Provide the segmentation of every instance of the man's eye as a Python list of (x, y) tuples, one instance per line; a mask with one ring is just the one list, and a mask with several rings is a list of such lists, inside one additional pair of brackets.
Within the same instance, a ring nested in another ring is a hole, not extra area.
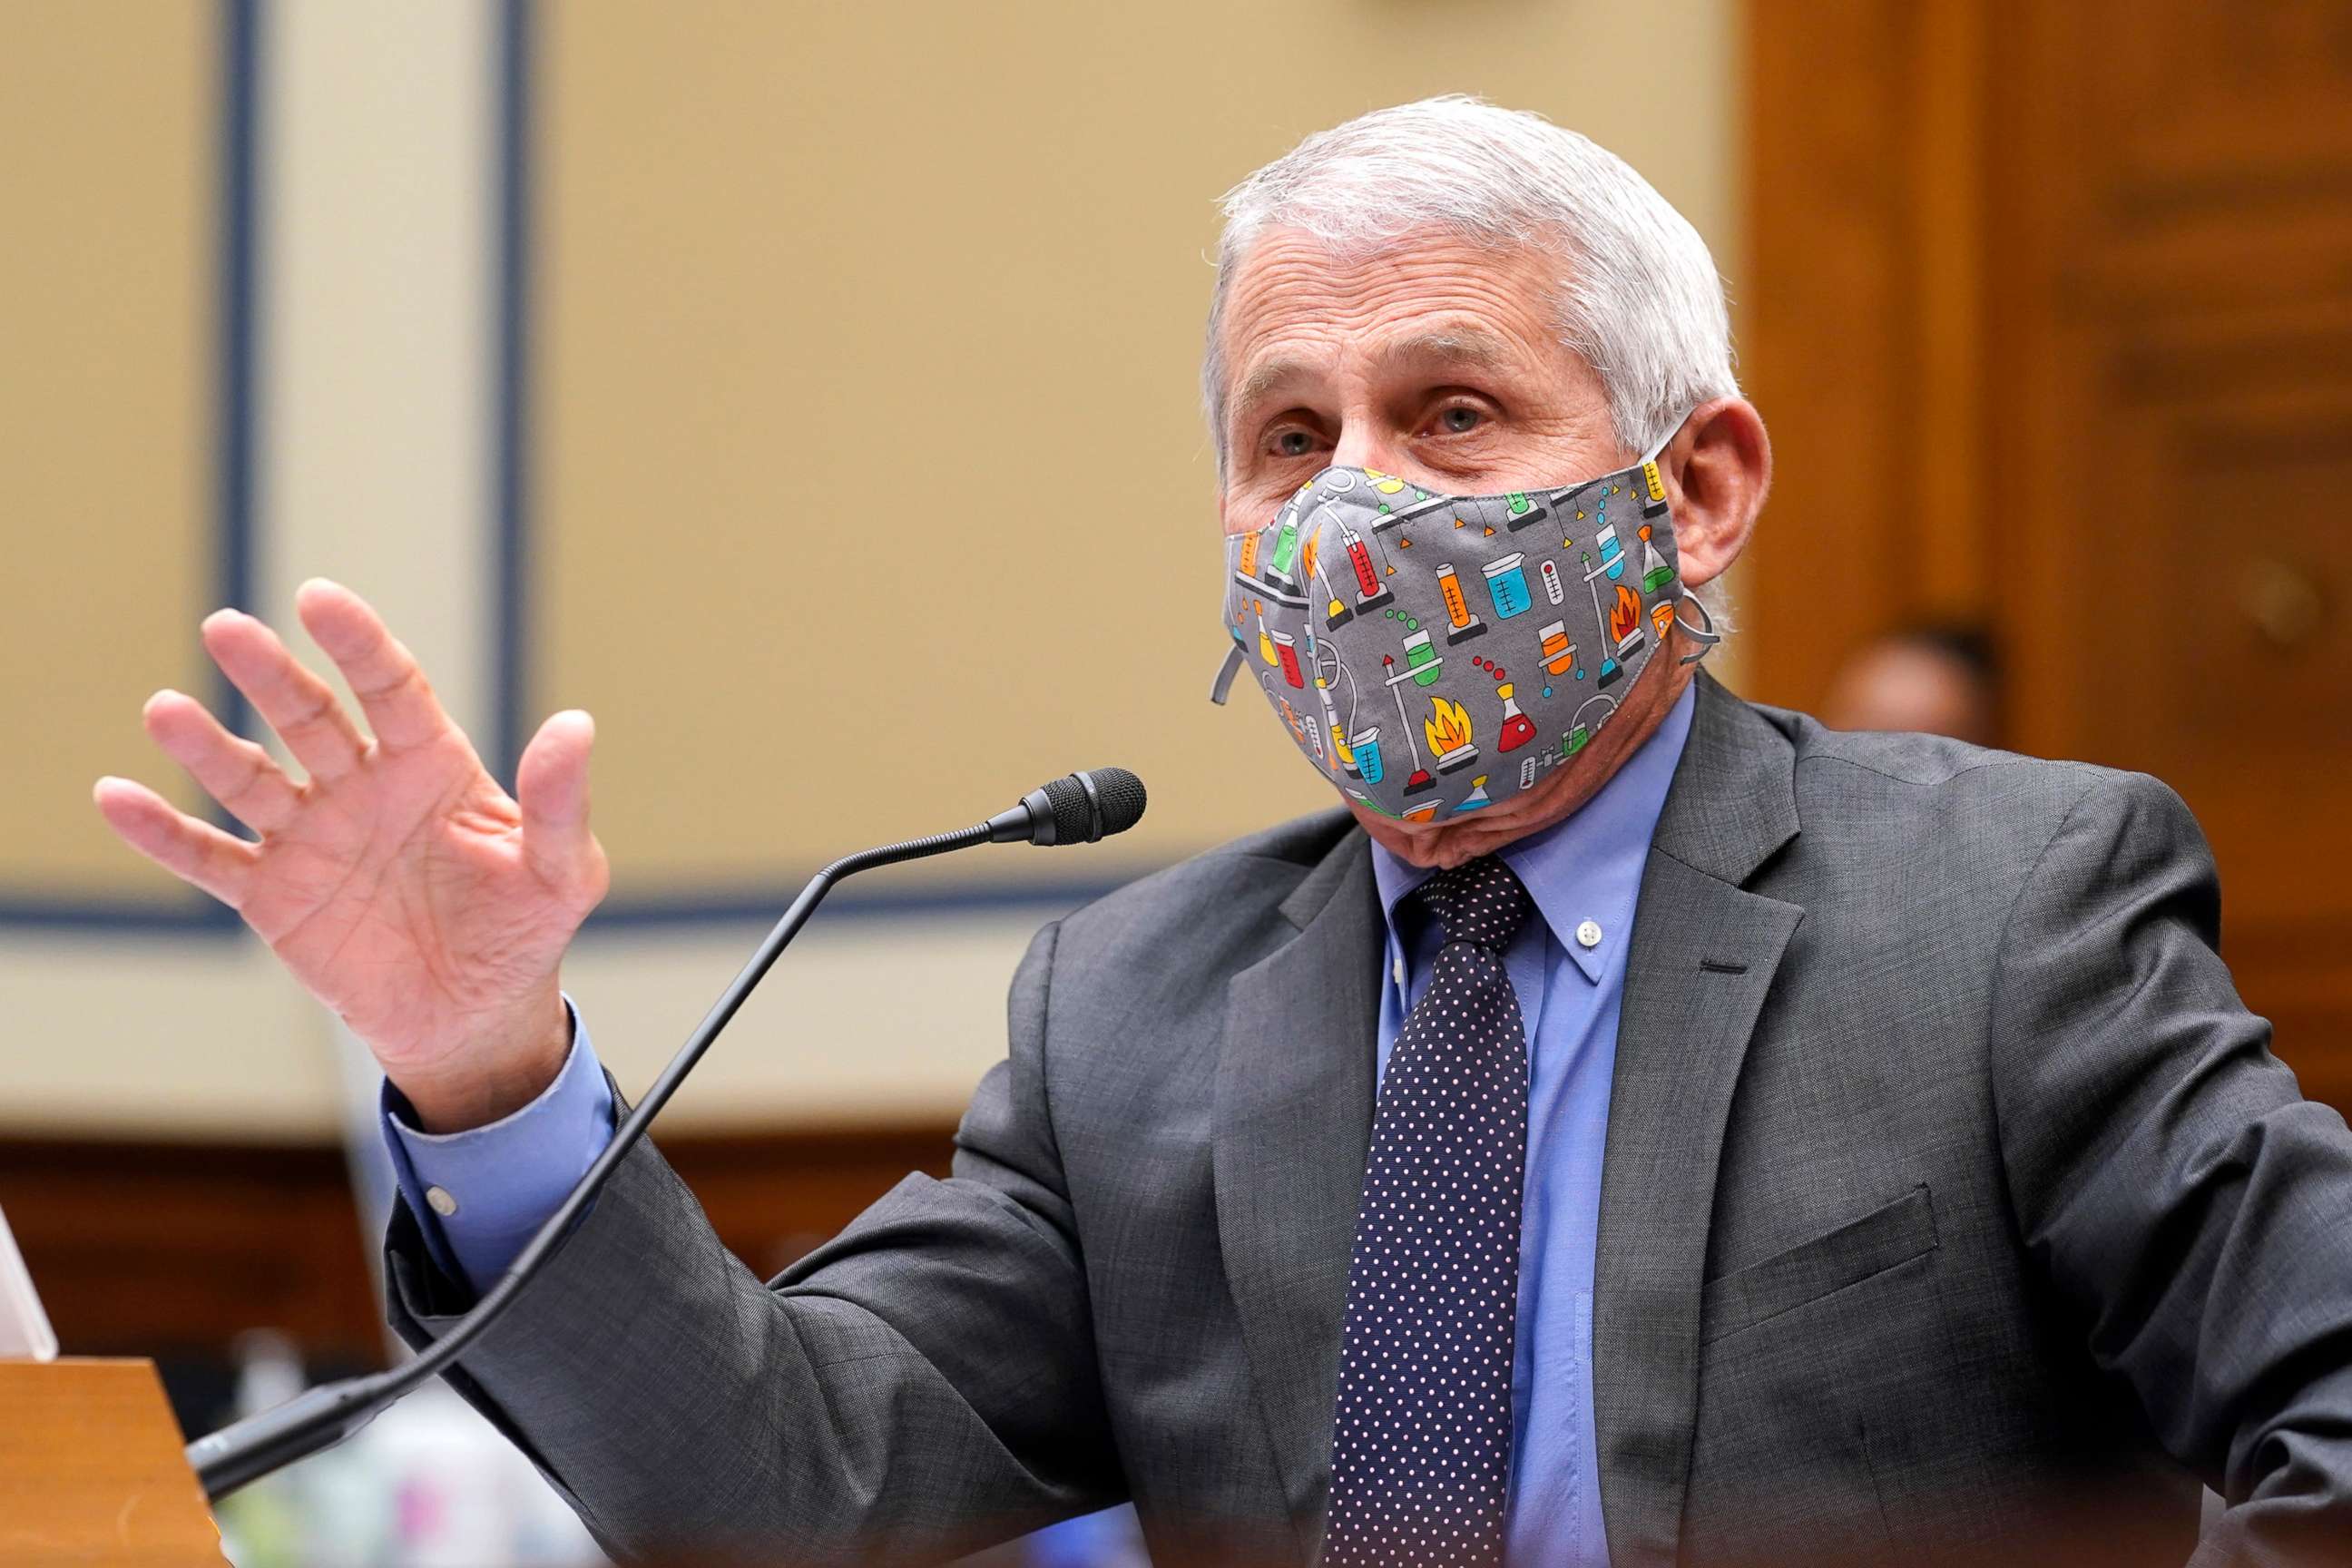
[(1307, 455), (1314, 449), (1314, 439), (1310, 433), (1297, 429), (1287, 429), (1276, 433), (1270, 443), (1272, 451), (1278, 457), (1294, 458)]
[(1485, 417), (1482, 410), (1467, 405), (1453, 405), (1441, 410), (1438, 416), (1438, 425), (1445, 433), (1457, 435), (1469, 433), (1482, 424)]

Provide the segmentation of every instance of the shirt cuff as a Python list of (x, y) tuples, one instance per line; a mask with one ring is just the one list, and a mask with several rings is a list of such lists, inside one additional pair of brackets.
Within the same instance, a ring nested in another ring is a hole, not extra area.
[(534, 1100), (495, 1122), (460, 1132), (436, 1135), (417, 1129), (414, 1110), (388, 1079), (382, 1088), (381, 1118), (395, 1177), (435, 1261), (447, 1274), (478, 1293), (498, 1279), (611, 1141), (614, 1121), (612, 1089), (569, 994), (564, 998), (572, 1026), (572, 1045), (558, 1077)]

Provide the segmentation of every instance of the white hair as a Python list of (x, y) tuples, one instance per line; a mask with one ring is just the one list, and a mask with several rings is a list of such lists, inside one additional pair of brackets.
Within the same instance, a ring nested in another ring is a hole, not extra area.
[(1341, 254), (1370, 254), (1427, 228), (1557, 254), (1563, 268), (1556, 307), (1562, 343), (1591, 365), (1607, 394), (1616, 436), (1630, 449), (1645, 452), (1697, 404), (1738, 393), (1722, 279), (1698, 233), (1631, 165), (1588, 139), (1530, 112), (1508, 110), (1466, 95), (1444, 95), (1370, 112), (1311, 137), (1237, 184), (1221, 199), (1224, 216), (1203, 366), (1203, 394), (1221, 476), (1225, 470), (1226, 374), (1221, 336), (1228, 290), (1251, 246), (1269, 226), (1300, 230)]

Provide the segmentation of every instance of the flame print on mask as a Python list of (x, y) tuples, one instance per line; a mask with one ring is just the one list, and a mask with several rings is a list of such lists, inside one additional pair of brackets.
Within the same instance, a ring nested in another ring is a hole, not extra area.
[[(1704, 649), (1717, 639), (1704, 608), (1679, 580), (1671, 510), (1654, 459), (1633, 467), (1563, 489), (1467, 498), (1437, 495), (1376, 469), (1328, 468), (1301, 487), (1261, 529), (1229, 538), (1225, 623), (1234, 644), (1214, 693), (1219, 701), (1236, 670), (1249, 668), (1302, 753), (1353, 802), (1406, 821), (1436, 821), (1509, 798), (1583, 750), (1614, 713), (1633, 679), (1677, 623)], [(1702, 617), (1697, 624), (1677, 616), (1685, 598)]]

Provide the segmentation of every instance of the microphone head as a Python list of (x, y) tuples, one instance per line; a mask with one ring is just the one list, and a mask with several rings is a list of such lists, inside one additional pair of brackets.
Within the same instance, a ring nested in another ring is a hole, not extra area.
[(1121, 768), (1100, 768), (1075, 776), (1092, 783), (1100, 807), (1101, 837), (1107, 837), (1124, 832), (1136, 826), (1144, 814), (1148, 798), (1143, 782), (1132, 773)]
[(1056, 778), (1024, 798), (1029, 816), (1026, 837), (1034, 843), (1043, 845), (1089, 843), (1132, 827), (1143, 814), (1147, 801), (1145, 787), (1136, 774), (1122, 769), (1103, 768)]

